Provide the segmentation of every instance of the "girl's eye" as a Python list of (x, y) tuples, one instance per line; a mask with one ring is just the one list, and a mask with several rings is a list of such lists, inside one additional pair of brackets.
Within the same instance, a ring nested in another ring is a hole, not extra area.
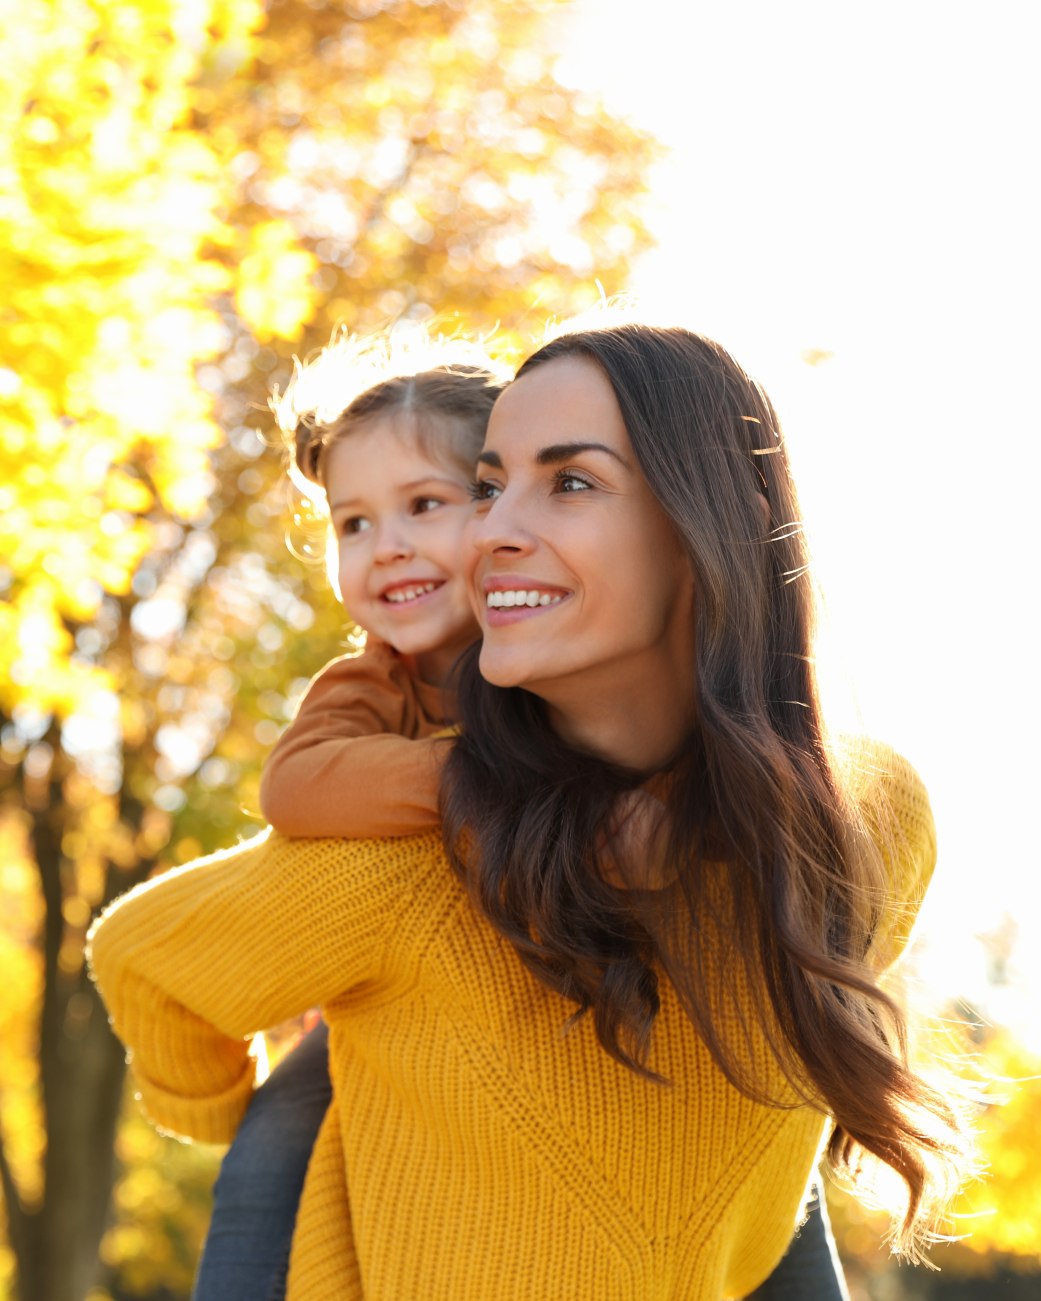
[(426, 496), (415, 499), (412, 505), (412, 514), (418, 514), (426, 513), (444, 504), (443, 500), (439, 498)]
[(572, 493), (585, 491), (593, 489), (593, 484), (584, 478), (570, 471), (562, 470), (555, 474), (554, 479), (555, 491), (562, 493)]
[(491, 480), (485, 479), (483, 480), (475, 480), (471, 483), (469, 491), (472, 500), (476, 502), (489, 502), (495, 499), (502, 491), (500, 487)]
[(372, 526), (371, 522), (368, 518), (361, 516), (354, 516), (342, 519), (339, 524), (338, 529), (339, 533), (344, 536), (351, 536), (369, 530)]

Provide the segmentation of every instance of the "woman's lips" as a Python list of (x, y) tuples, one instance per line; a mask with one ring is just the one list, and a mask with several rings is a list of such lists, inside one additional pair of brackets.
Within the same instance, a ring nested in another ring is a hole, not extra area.
[(486, 584), (484, 595), (486, 621), (489, 627), (502, 626), (524, 618), (542, 614), (554, 609), (571, 597), (571, 592), (553, 587), (545, 587), (537, 584), (506, 582), (499, 580)]

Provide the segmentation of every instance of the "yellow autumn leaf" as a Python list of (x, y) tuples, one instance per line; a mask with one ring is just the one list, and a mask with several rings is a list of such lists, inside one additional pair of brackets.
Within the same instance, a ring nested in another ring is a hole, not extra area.
[(149, 509), (153, 502), (153, 495), (146, 485), (138, 479), (132, 477), (124, 471), (115, 470), (108, 475), (105, 486), (105, 507), (109, 509), (141, 513)]
[(259, 339), (294, 338), (304, 323), (310, 319), (317, 305), (318, 295), (310, 279), (317, 267), (315, 256), (300, 246), (293, 228), (284, 222), (271, 221), (259, 224), (250, 231), (247, 249), (239, 264), (235, 294), (236, 309)]

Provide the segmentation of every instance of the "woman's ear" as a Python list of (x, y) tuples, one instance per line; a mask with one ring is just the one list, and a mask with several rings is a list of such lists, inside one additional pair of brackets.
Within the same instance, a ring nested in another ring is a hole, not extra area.
[(771, 511), (769, 503), (763, 493), (757, 492), (756, 496), (758, 506), (759, 506), (765, 528), (769, 531), (771, 524)]

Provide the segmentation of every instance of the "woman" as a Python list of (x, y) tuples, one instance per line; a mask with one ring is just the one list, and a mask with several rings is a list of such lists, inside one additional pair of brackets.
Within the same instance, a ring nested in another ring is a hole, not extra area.
[(335, 1098), (308, 1171), (290, 1269), (290, 1296), (723, 1298), (752, 1292), (783, 1256), (832, 1114), (831, 1160), (851, 1165), (863, 1146), (896, 1168), (910, 1189), (901, 1240), (911, 1246), (933, 1188), (930, 1161), (958, 1162), (963, 1145), (955, 1116), (901, 1061), (899, 1013), (876, 980), (903, 944), (933, 863), (932, 821), (917, 777), (881, 747), (845, 778), (825, 743), (808, 659), (810, 601), (799, 576), (806, 565), (785, 458), (768, 401), (721, 348), (686, 332), (624, 327), (563, 337), (531, 357), (494, 409), (478, 476), (472, 584), (485, 634), (478, 679), (472, 659), (461, 676), (464, 729), (445, 774), (445, 833), (453, 874), (435, 837), (358, 843), (264, 839), (166, 876), (117, 904), (93, 933), (93, 965), (153, 1119), (179, 1132), (222, 1141), (232, 1133), (253, 1087), (246, 1035), (322, 1001), (328, 1022)]

